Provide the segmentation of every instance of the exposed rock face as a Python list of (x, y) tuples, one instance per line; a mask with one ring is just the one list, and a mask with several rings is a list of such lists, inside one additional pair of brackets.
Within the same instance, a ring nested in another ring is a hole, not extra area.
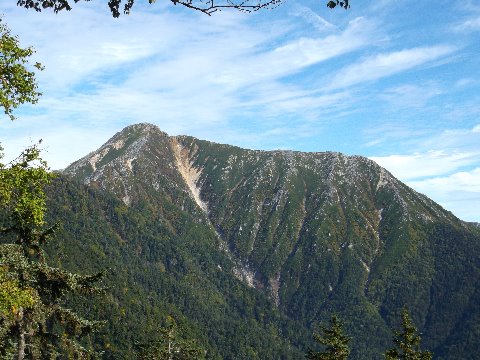
[[(69, 166), (64, 172), (89, 185), (113, 192), (129, 206), (145, 201), (157, 207), (180, 206), (214, 229), (218, 246), (234, 264), (232, 270), (237, 277), (253, 287), (268, 294), (279, 309), (293, 319), (309, 322), (332, 309), (342, 308), (352, 316), (361, 317), (364, 312), (375, 312), (377, 322), (369, 325), (373, 331), (392, 321), (399, 307), (409, 305), (417, 309), (424, 332), (434, 329), (442, 320), (433, 312), (442, 308), (442, 303), (455, 303), (454, 285), (441, 283), (452, 260), (438, 261), (440, 248), (445, 246), (443, 232), (450, 234), (449, 242), (461, 236), (464, 242), (474, 241), (466, 235), (470, 227), (426, 197), (416, 192), (393, 177), (390, 173), (367, 158), (331, 152), (307, 153), (288, 151), (255, 151), (203, 141), (187, 136), (170, 137), (153, 125), (139, 124), (128, 127), (116, 135), (99, 149)], [(442, 328), (434, 337), (425, 339), (431, 348), (440, 348), (449, 342), (453, 328)], [(474, 251), (465, 255), (470, 259), (463, 270), (472, 272), (472, 281), (479, 281), (478, 245)], [(468, 302), (462, 302), (455, 316), (460, 320)], [(360, 339), (368, 328), (354, 330)], [(461, 249), (456, 246), (454, 251), (460, 254)]]
[(175, 137), (171, 137), (171, 143), (172, 149), (175, 156), (177, 168), (181, 175), (185, 183), (188, 187), (193, 198), (199, 207), (208, 215), (208, 205), (200, 198), (200, 194), (201, 188), (197, 184), (200, 177), (203, 169), (194, 167), (194, 161), (193, 159), (196, 153), (194, 148), (193, 155), (179, 143)]
[[(202, 213), (216, 230), (223, 247), (238, 264), (235, 274), (252, 286), (268, 289), (277, 303), (282, 303), (282, 285), (290, 282), (291, 272), (282, 274), (284, 268), (298, 256), (329, 253), (339, 256), (345, 251), (350, 251), (367, 274), (366, 293), (372, 280), (369, 275), (376, 259), (384, 253), (387, 238), (381, 235), (383, 225), (394, 223), (406, 230), (412, 220), (430, 222), (441, 219), (456, 223), (456, 218), (427, 198), (407, 187), (369, 159), (357, 156), (348, 157), (338, 153), (305, 153), (289, 151), (257, 151), (216, 144), (185, 136), (170, 137), (152, 124), (136, 124), (128, 127), (113, 137), (99, 149), (69, 166), (64, 172), (90, 185), (114, 192), (128, 205), (146, 196), (154, 203), (159, 194), (177, 203), (192, 200), (197, 206), (188, 205)], [(327, 284), (322, 284), (324, 296), (329, 292)]]

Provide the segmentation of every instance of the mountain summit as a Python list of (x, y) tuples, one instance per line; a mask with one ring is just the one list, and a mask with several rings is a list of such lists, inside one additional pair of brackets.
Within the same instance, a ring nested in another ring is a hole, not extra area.
[(278, 314), (307, 328), (337, 311), (345, 319), (349, 334), (354, 337), (354, 358), (381, 359), (381, 350), (390, 339), (390, 326), (395, 325), (401, 307), (409, 307), (424, 336), (424, 344), (442, 358), (459, 359), (476, 346), (470, 335), (478, 331), (478, 323), (467, 319), (480, 319), (480, 237), (478, 228), (463, 222), (431, 200), (408, 187), (371, 160), (358, 156), (347, 156), (334, 152), (306, 153), (291, 151), (259, 151), (212, 143), (187, 136), (169, 136), (152, 124), (136, 124), (128, 127), (115, 135), (100, 148), (67, 167), (63, 173), (90, 187), (116, 196), (129, 208), (147, 207), (155, 214), (160, 213), (164, 226), (179, 235), (182, 231), (176, 221), (180, 216), (188, 216), (209, 234), (213, 252), (231, 263), (231, 274), (254, 291), (267, 297)]

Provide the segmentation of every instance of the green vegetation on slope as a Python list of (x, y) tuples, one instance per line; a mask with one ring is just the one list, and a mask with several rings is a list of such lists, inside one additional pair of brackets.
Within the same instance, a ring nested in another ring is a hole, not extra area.
[[(208, 358), (225, 359), (293, 359), (301, 357), (301, 351), (293, 344), (297, 339), (308, 338), (308, 331), (281, 316), (265, 295), (247, 286), (233, 276), (231, 261), (216, 247), (211, 229), (178, 208), (161, 210), (153, 208), (146, 202), (132, 209), (112, 196), (74, 183), (64, 178), (58, 178), (50, 190), (49, 210), (51, 219), (59, 220), (63, 225), (60, 235), (66, 240), (59, 244), (51, 244), (52, 260), (71, 270), (84, 269), (97, 270), (109, 268), (105, 282), (110, 286), (103, 300), (80, 304), (92, 317), (108, 320), (106, 327), (97, 342), (98, 346), (106, 349), (105, 358), (132, 358), (134, 351), (133, 346), (135, 342), (148, 343), (168, 314), (172, 314), (184, 328), (189, 329), (188, 338), (198, 339), (200, 346), (207, 350)], [(282, 335), (283, 331), (296, 335), (289, 341)]]
[[(75, 209), (53, 215), (65, 218), (66, 231), (81, 236), (86, 231), (91, 233), (79, 243), (91, 244), (88, 251), (95, 251), (98, 266), (115, 258), (111, 266), (122, 279), (127, 294), (116, 294), (110, 306), (113, 310), (117, 302), (127, 313), (132, 308), (139, 330), (153, 317), (142, 318), (140, 314), (159, 314), (163, 317), (172, 309), (174, 316), (187, 324), (211, 353), (224, 358), (257, 358), (296, 357), (311, 345), (309, 338), (312, 329), (336, 312), (345, 322), (345, 330), (352, 338), (352, 357), (356, 359), (380, 359), (390, 340), (390, 331), (404, 306), (411, 309), (412, 318), (424, 335), (425, 344), (440, 358), (466, 358), (475, 349), (474, 336), (478, 331), (478, 324), (468, 319), (479, 319), (478, 296), (480, 237), (476, 228), (462, 222), (430, 200), (410, 189), (370, 160), (333, 153), (270, 152), (246, 150), (185, 137), (170, 138), (152, 125), (139, 124), (118, 134), (98, 151), (75, 163), (65, 172), (92, 186), (83, 190), (96, 195), (95, 215)], [(78, 194), (57, 199), (57, 208), (73, 203), (85, 195)], [(203, 210), (193, 200), (192, 191), (197, 191), (208, 209)], [(109, 235), (95, 240), (95, 229), (100, 224)], [(97, 168), (87, 177), (81, 175), (93, 163)], [(131, 342), (125, 341), (117, 346), (123, 354)], [(87, 208), (93, 199), (84, 200)]]

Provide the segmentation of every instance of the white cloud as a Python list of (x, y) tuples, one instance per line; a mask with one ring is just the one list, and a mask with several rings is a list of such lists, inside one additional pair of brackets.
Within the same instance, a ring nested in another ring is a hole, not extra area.
[(420, 178), (436, 176), (450, 173), (455, 170), (476, 163), (480, 154), (480, 148), (478, 152), (462, 153), (448, 153), (444, 151), (431, 151), (424, 153), (417, 153), (409, 155), (392, 155), (381, 157), (369, 157), (374, 161), (384, 167), (401, 180), (406, 181)]
[(477, 80), (470, 78), (463, 78), (456, 81), (454, 86), (457, 88), (463, 88), (474, 85), (476, 82), (477, 84)]
[(424, 47), (420, 47), (383, 54), (376, 55), (363, 60), (355, 64), (346, 67), (339, 72), (333, 79), (330, 85), (331, 88), (338, 88), (352, 86), (363, 82), (375, 80), (401, 72), (432, 61), (437, 60), (451, 54), (457, 50), (454, 46), (440, 45), (438, 46)]
[(448, 210), (452, 211), (454, 214), (463, 220), (470, 221), (479, 221), (480, 215), (480, 169), (478, 167), (470, 171), (464, 171), (455, 173), (445, 177), (438, 177), (417, 181), (409, 181), (408, 185), (434, 199)]
[(465, 128), (449, 129), (444, 130), (437, 134), (429, 136), (429, 138), (422, 141), (422, 147), (430, 149), (434, 148), (436, 149), (440, 148), (450, 152), (454, 149), (459, 152), (471, 152), (476, 153), (480, 151), (480, 124), (466, 129)]
[(387, 101), (394, 106), (398, 108), (420, 108), (425, 106), (429, 100), (443, 93), (443, 91), (433, 84), (426, 84), (422, 86), (407, 84), (409, 85), (403, 85), (387, 89), (384, 93), (380, 95), (380, 99)]
[[(240, 109), (242, 113), (270, 117), (291, 113), (306, 117), (322, 113), (322, 108), (330, 111), (346, 97), (345, 93), (324, 94), (300, 85), (292, 85), (282, 81), (283, 77), (296, 74), (307, 67), (370, 45), (375, 41), (377, 31), (374, 22), (358, 17), (333, 33), (312, 32), (301, 36), (285, 36), (292, 26), (284, 20), (251, 26), (247, 21), (248, 17), (226, 13), (211, 17), (191, 15), (137, 13), (114, 21), (108, 12), (92, 10), (84, 4), (73, 13), (55, 15), (46, 13), (34, 18), (26, 27), (19, 16), (8, 16), (15, 26), (24, 29), (18, 33), (26, 42), (35, 44), (40, 59), (47, 67), (39, 78), (44, 95), (32, 114), (25, 107), (21, 118), (29, 118), (30, 128), (25, 134), (44, 134), (43, 129), (50, 129), (52, 153), (61, 153), (63, 127), (56, 124), (80, 122), (87, 126), (111, 128), (111, 133), (118, 129), (118, 125), (144, 121), (155, 123), (171, 134), (181, 133), (194, 134), (204, 129), (223, 128)], [(65, 157), (55, 156), (54, 167), (65, 167)], [(52, 38), (41, 35), (50, 31)], [(71, 152), (71, 161), (76, 160)]]
[(272, 50), (260, 51), (253, 49), (250, 54), (245, 54), (241, 62), (233, 60), (230, 65), (219, 71), (215, 77), (215, 83), (232, 88), (256, 84), (266, 81), (280, 78), (297, 73), (306, 67), (313, 65), (373, 44), (378, 37), (375, 33), (375, 25), (364, 18), (356, 18), (349, 23), (345, 30), (335, 34), (324, 37), (301, 37), (276, 46)]
[(464, 171), (455, 173), (445, 177), (438, 177), (417, 181), (408, 182), (414, 187), (427, 192), (434, 188), (437, 191), (450, 192), (448, 191), (459, 192), (471, 192), (480, 193), (480, 168), (476, 168), (470, 171)]
[[(21, 17), (9, 16), (8, 21), (14, 32), (18, 28), (18, 34), (24, 43), (33, 44), (37, 52), (37, 56), (46, 67), (45, 71), (39, 75), (40, 84), (45, 91), (66, 91), (68, 87), (80, 82), (84, 83), (93, 80), (87, 77), (99, 72), (107, 72), (115, 70), (118, 66), (145, 58), (154, 54), (157, 48), (173, 45), (172, 30), (167, 22), (161, 18), (145, 17), (145, 27), (141, 28), (139, 23), (127, 17), (114, 21), (108, 18), (109, 14), (85, 8), (77, 8), (73, 13), (56, 15), (47, 13), (30, 17), (28, 26), (17, 21), (25, 21)], [(152, 26), (155, 20), (157, 28), (165, 36), (156, 36), (152, 31)], [(144, 30), (143, 36), (138, 36)]]
[(189, 55), (196, 54), (198, 59), (205, 53), (223, 60), (225, 52), (229, 57), (256, 46), (270, 38), (280, 35), (289, 30), (288, 24), (281, 28), (273, 26), (269, 32), (251, 29), (245, 24), (248, 18), (244, 16), (234, 16), (230, 13), (218, 13), (213, 18), (191, 11), (187, 14), (175, 13), (170, 8), (159, 14), (149, 9), (143, 12), (138, 9), (131, 15), (113, 19), (107, 9), (99, 9), (93, 4), (86, 4), (80, 1), (72, 12), (55, 14), (45, 12), (41, 14), (29, 13), (29, 22), (25, 22), (25, 15), (19, 8), (12, 8), (11, 13), (6, 16), (9, 25), (25, 44), (33, 45), (37, 51), (36, 57), (47, 67), (39, 76), (40, 84), (45, 92), (69, 92), (76, 85), (93, 87), (97, 84), (117, 78), (123, 78), (133, 71), (140, 69), (148, 69), (152, 65), (159, 62), (166, 63), (185, 58)]
[(471, 18), (466, 20), (460, 24), (455, 25), (452, 29), (457, 32), (461, 32), (468, 31), (466, 32), (475, 31), (480, 31), (480, 16), (473, 18)]
[(329, 31), (336, 30), (337, 26), (328, 21), (324, 18), (320, 16), (309, 8), (295, 3), (295, 7), (293, 13), (293, 14), (302, 18), (308, 23), (314, 26), (317, 30), (322, 31)]

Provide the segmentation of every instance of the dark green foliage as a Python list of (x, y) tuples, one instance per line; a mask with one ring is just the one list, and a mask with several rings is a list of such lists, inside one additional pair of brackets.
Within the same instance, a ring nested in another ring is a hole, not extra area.
[(68, 294), (79, 293), (90, 296), (100, 291), (95, 285), (101, 275), (86, 276), (71, 273), (59, 268), (49, 266), (42, 246), (54, 235), (55, 227), (47, 227), (44, 217), (46, 211), (44, 186), (51, 181), (52, 175), (40, 157), (36, 146), (26, 149), (19, 158), (7, 165), (0, 164), (0, 268), (1, 272), (0, 291), (0, 355), (8, 358), (15, 352), (18, 359), (53, 359), (59, 356), (81, 356), (88, 359), (94, 354), (77, 340), (92, 332), (98, 323), (86, 320), (64, 305), (65, 298)]
[(399, 331), (395, 330), (393, 340), (395, 347), (390, 349), (385, 352), (385, 359), (390, 360), (431, 360), (433, 356), (431, 352), (427, 351), (420, 351), (420, 345), (421, 339), (417, 329), (410, 318), (408, 311), (405, 307), (402, 311), (402, 329)]
[(350, 7), (349, 0), (344, 0), (342, 1), (338, 0), (332, 1), (334, 0), (330, 0), (327, 4), (327, 8), (328, 6), (331, 10), (332, 9), (338, 6), (345, 9), (349, 9)]
[(148, 343), (138, 345), (138, 360), (200, 360), (205, 359), (205, 351), (202, 349), (192, 340), (182, 339), (183, 335), (180, 330), (175, 320), (171, 315), (167, 317), (166, 325), (158, 330), (155, 335), (155, 339)]
[[(109, 320), (101, 333), (95, 336), (95, 342), (99, 349), (105, 349), (104, 359), (133, 358), (135, 354), (133, 346), (135, 342), (148, 343), (155, 340), (154, 334), (167, 316), (171, 313), (185, 332), (185, 338), (197, 340), (200, 347), (206, 350), (209, 359), (298, 359), (302, 352), (290, 343), (308, 337), (307, 331), (278, 313), (266, 296), (250, 288), (235, 278), (232, 273), (232, 264), (213, 240), (215, 235), (213, 231), (177, 207), (168, 210), (166, 198), (163, 210), (155, 209), (144, 203), (134, 207), (129, 207), (107, 193), (87, 188), (61, 177), (56, 179), (50, 190), (50, 199), (48, 203), (51, 218), (61, 219), (62, 225), (59, 234), (65, 241), (50, 244), (49, 251), (55, 262), (71, 271), (87, 268), (96, 271), (106, 267), (112, 269), (106, 275), (105, 282), (109, 284), (108, 293), (101, 302), (95, 299), (79, 302), (77, 298), (72, 304), (88, 312), (89, 317)], [(294, 334), (290, 340), (281, 335), (282, 328)]]
[(337, 315), (333, 315), (331, 319), (328, 327), (321, 326), (322, 334), (314, 333), (313, 338), (314, 336), (315, 341), (324, 346), (324, 351), (317, 351), (309, 350), (306, 356), (307, 359), (312, 360), (346, 360), (350, 354), (349, 343), (351, 339), (343, 333), (343, 325)]
[[(332, 153), (305, 153), (282, 151), (255, 151), (201, 141), (190, 137), (169, 137), (152, 125), (140, 124), (128, 128), (114, 137), (99, 152), (73, 164), (66, 172), (91, 187), (83, 188), (61, 178), (52, 196), (52, 218), (63, 218), (66, 243), (62, 249), (65, 256), (57, 260), (77, 271), (84, 265), (91, 269), (111, 268), (112, 298), (107, 300), (106, 316), (130, 325), (130, 333), (141, 334), (147, 324), (149, 333), (154, 332), (158, 323), (171, 312), (190, 332), (189, 338), (196, 338), (210, 357), (243, 359), (298, 358), (314, 345), (309, 336), (311, 328), (330, 319), (331, 313), (339, 313), (351, 338), (351, 358), (368, 360), (381, 358), (390, 341), (390, 331), (402, 306), (407, 305), (424, 336), (423, 343), (441, 359), (465, 359), (476, 348), (475, 335), (478, 331), (479, 297), (476, 285), (480, 279), (480, 237), (477, 229), (460, 221), (427, 198), (413, 191), (368, 159)], [(132, 337), (113, 322), (100, 342), (109, 343), (108, 357), (130, 356)], [(202, 211), (191, 196), (191, 192), (179, 169), (194, 175), (201, 200), (208, 206), (208, 212)], [(79, 252), (86, 255), (79, 261), (73, 255)]]

